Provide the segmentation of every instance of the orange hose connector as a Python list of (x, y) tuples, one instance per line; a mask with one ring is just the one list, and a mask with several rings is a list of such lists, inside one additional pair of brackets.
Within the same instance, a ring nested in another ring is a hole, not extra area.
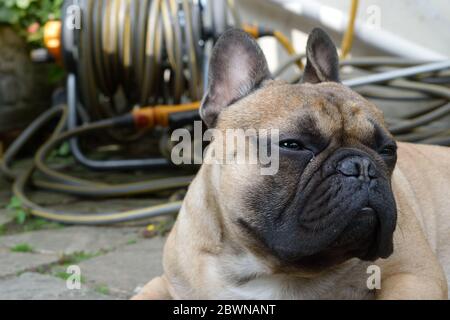
[(258, 26), (254, 25), (244, 24), (242, 27), (244, 31), (251, 35), (252, 37), (257, 38), (260, 36), (259, 31), (259, 30)]
[(61, 61), (62, 56), (61, 51), (62, 50), (61, 45), (61, 27), (62, 23), (58, 20), (50, 21), (45, 24), (43, 32), (44, 34), (44, 44), (48, 51), (57, 61)]
[(200, 106), (200, 100), (195, 102), (178, 105), (162, 105), (152, 106), (141, 108), (136, 109), (132, 111), (133, 116), (136, 126), (140, 128), (153, 128), (157, 126), (168, 127), (169, 125), (169, 118), (170, 114), (179, 112), (183, 112), (197, 110)]

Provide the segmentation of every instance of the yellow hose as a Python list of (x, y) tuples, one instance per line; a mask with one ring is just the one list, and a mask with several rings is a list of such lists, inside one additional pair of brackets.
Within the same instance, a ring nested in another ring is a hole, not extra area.
[[(296, 52), (293, 46), (289, 40), (284, 34), (279, 31), (274, 31), (273, 34), (274, 36), (278, 41), (285, 49), (288, 53), (288, 54), (292, 56), (296, 54)], [(296, 62), (297, 65), (302, 71), (304, 67), (302, 62), (299, 58)]]
[(354, 29), (356, 18), (359, 2), (359, 0), (352, 0), (352, 1), (349, 18), (348, 25), (341, 44), (341, 59), (344, 59), (349, 53), (352, 47), (354, 35)]
[[(256, 25), (244, 24), (242, 28), (245, 31), (253, 37), (258, 38), (264, 36), (273, 36), (280, 44), (286, 51), (289, 55), (293, 56), (297, 54), (294, 47), (290, 41), (282, 32), (278, 31), (273, 31), (265, 29), (260, 30), (260, 28)], [(304, 67), (302, 61), (299, 59), (295, 62), (301, 71)]]

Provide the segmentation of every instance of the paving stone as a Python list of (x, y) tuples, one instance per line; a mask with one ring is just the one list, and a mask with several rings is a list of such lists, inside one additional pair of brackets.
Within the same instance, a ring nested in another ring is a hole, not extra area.
[(0, 279), (9, 276), (13, 276), (21, 272), (31, 270), (54, 263), (58, 262), (58, 256), (53, 254), (24, 253), (16, 252), (11, 252), (8, 250), (0, 250)]
[(79, 264), (82, 275), (88, 284), (97, 285), (104, 285), (108, 287), (110, 294), (123, 298), (128, 298), (132, 296), (137, 289), (143, 286), (154, 277), (162, 274), (162, 254), (165, 238), (158, 237), (156, 238), (142, 240), (135, 244), (126, 246), (102, 256), (90, 259)]
[(13, 216), (9, 213), (7, 209), (0, 209), (0, 226), (2, 226), (10, 222), (14, 219)]
[(113, 299), (110, 297), (99, 293), (92, 289), (82, 285), (80, 290), (71, 290), (67, 289), (65, 281), (51, 276), (35, 273), (25, 273), (17, 277), (0, 281), (0, 300), (94, 300)]
[(76, 252), (96, 253), (102, 250), (110, 250), (135, 240), (139, 238), (139, 228), (133, 228), (92, 227), (68, 227), (66, 228), (51, 230), (43, 230), (30, 232), (0, 237), (0, 247), (9, 248), (25, 243), (31, 245), (35, 252), (47, 253), (70, 254)]
[(11, 195), (9, 188), (10, 188), (8, 184), (0, 177), (0, 226), (1, 226), (10, 222), (14, 219), (13, 218), (9, 211), (6, 208), (9, 203)]

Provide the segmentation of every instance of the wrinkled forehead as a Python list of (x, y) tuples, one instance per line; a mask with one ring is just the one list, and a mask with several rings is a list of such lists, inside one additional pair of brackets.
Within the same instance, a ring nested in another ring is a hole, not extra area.
[(365, 138), (370, 139), (377, 130), (385, 131), (382, 113), (371, 103), (352, 90), (340, 84), (335, 83), (305, 84), (292, 85), (273, 82), (232, 106), (225, 113), (224, 118), (229, 118), (226, 114), (234, 113), (233, 124), (226, 120), (222, 121), (221, 125), (244, 128), (250, 127), (279, 129), (285, 133), (319, 135), (326, 138), (331, 138), (337, 135), (345, 135), (347, 140), (353, 138), (360, 140)]

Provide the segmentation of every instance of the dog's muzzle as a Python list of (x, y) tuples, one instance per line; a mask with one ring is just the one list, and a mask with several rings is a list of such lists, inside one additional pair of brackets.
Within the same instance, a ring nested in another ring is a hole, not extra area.
[(356, 149), (342, 148), (329, 157), (311, 179), (308, 186), (299, 192), (295, 202), (299, 204), (296, 210), (298, 229), (295, 236), (289, 237), (289, 241), (296, 241), (296, 245), (290, 245), (283, 248), (277, 246), (278, 253), (281, 258), (304, 266), (317, 267), (333, 265), (355, 257), (372, 261), (378, 258), (386, 258), (393, 253), (393, 234), (396, 224), (396, 207), (388, 173), (383, 171), (367, 153)]

